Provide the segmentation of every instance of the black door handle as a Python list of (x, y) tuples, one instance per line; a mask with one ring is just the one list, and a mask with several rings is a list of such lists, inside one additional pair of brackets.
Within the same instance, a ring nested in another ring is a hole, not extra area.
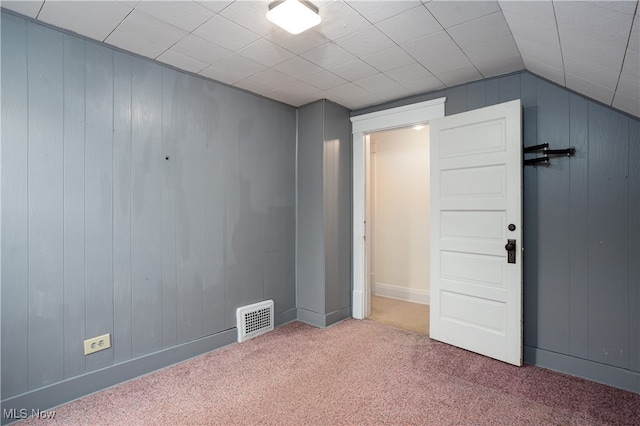
[(505, 249), (508, 253), (507, 258), (508, 263), (516, 264), (516, 240), (514, 239), (508, 239), (508, 241), (506, 245), (505, 244)]

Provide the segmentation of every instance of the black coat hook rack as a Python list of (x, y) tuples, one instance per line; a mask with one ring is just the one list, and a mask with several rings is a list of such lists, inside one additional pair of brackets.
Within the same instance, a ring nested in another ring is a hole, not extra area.
[(525, 165), (549, 165), (551, 157), (565, 156), (570, 157), (575, 155), (575, 148), (571, 147), (566, 149), (549, 149), (549, 143), (541, 144), (524, 148), (524, 154), (531, 153), (541, 151), (543, 156), (535, 158), (525, 159), (523, 164)]

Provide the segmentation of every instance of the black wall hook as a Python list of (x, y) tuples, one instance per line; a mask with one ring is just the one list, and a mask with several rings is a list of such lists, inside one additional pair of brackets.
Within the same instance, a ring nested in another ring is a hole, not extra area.
[(549, 149), (549, 143), (543, 143), (545, 144), (534, 145), (536, 146), (525, 147), (523, 151), (525, 154), (540, 151), (542, 151), (542, 157), (528, 159), (524, 159), (523, 165), (532, 165), (536, 166), (541, 164), (549, 166), (550, 161), (550, 157), (566, 156), (569, 157), (575, 155), (576, 148), (572, 147), (565, 149)]

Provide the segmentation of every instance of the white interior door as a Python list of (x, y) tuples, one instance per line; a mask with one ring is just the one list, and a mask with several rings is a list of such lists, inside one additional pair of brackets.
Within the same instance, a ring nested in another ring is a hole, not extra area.
[[(434, 339), (516, 365), (522, 365), (522, 170), (521, 103), (517, 100), (430, 121), (431, 158), (431, 282), (430, 337)], [(514, 249), (507, 251), (508, 240), (513, 240)]]

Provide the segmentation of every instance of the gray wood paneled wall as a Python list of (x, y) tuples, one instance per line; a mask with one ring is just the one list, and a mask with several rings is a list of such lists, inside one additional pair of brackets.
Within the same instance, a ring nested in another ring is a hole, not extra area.
[[(207, 336), (220, 336), (235, 327), (234, 308), (260, 300), (275, 299), (277, 314), (297, 317), (325, 326), (350, 314), (351, 299), (351, 156), (348, 111), (324, 100), (300, 109), (298, 159), (298, 227), (296, 235), (296, 109), (230, 88), (2, 12), (1, 255), (2, 399), (28, 397), (32, 391), (92, 375), (102, 381), (128, 379), (131, 370), (158, 369), (184, 356), (184, 346), (196, 341), (195, 350), (204, 350)], [(554, 159), (550, 167), (525, 167), (525, 361), (640, 392), (640, 122), (525, 72), (454, 87), (360, 111), (353, 114), (445, 96), (447, 115), (518, 98), (524, 102), (524, 146), (548, 142), (554, 147), (576, 146), (576, 157)], [(83, 339), (111, 332), (113, 348), (85, 357), (82, 351)], [(96, 390), (82, 385), (77, 392)], [(130, 364), (130, 370), (112, 368)]]
[(640, 121), (567, 90), (527, 72), (522, 72), (463, 85), (390, 103), (383, 106), (354, 111), (353, 116), (395, 106), (446, 96), (446, 116), (518, 98), (522, 98), (524, 147), (548, 142), (552, 148), (576, 147), (576, 157), (553, 159), (549, 167), (524, 167), (524, 330), (525, 362), (535, 364), (635, 391), (640, 393)]
[(327, 325), (351, 316), (352, 274), (352, 227), (352, 146), (350, 112), (345, 108), (331, 102), (324, 101), (324, 171), (323, 175), (324, 193), (324, 206), (325, 218), (324, 222), (325, 260), (325, 284), (326, 288), (325, 311), (330, 317)]
[[(2, 399), (6, 399), (234, 328), (236, 307), (273, 298), (276, 314), (295, 311), (295, 193), (296, 113), (295, 108), (222, 85), (2, 12), (2, 134), (1, 169), (2, 243), (1, 252), (2, 330)], [(112, 348), (84, 357), (82, 340), (106, 333), (112, 336)]]
[(329, 101), (321, 100), (299, 108), (298, 145), (298, 186), (297, 267), (296, 293), (298, 319), (323, 327), (351, 316), (351, 136), (350, 111)]

